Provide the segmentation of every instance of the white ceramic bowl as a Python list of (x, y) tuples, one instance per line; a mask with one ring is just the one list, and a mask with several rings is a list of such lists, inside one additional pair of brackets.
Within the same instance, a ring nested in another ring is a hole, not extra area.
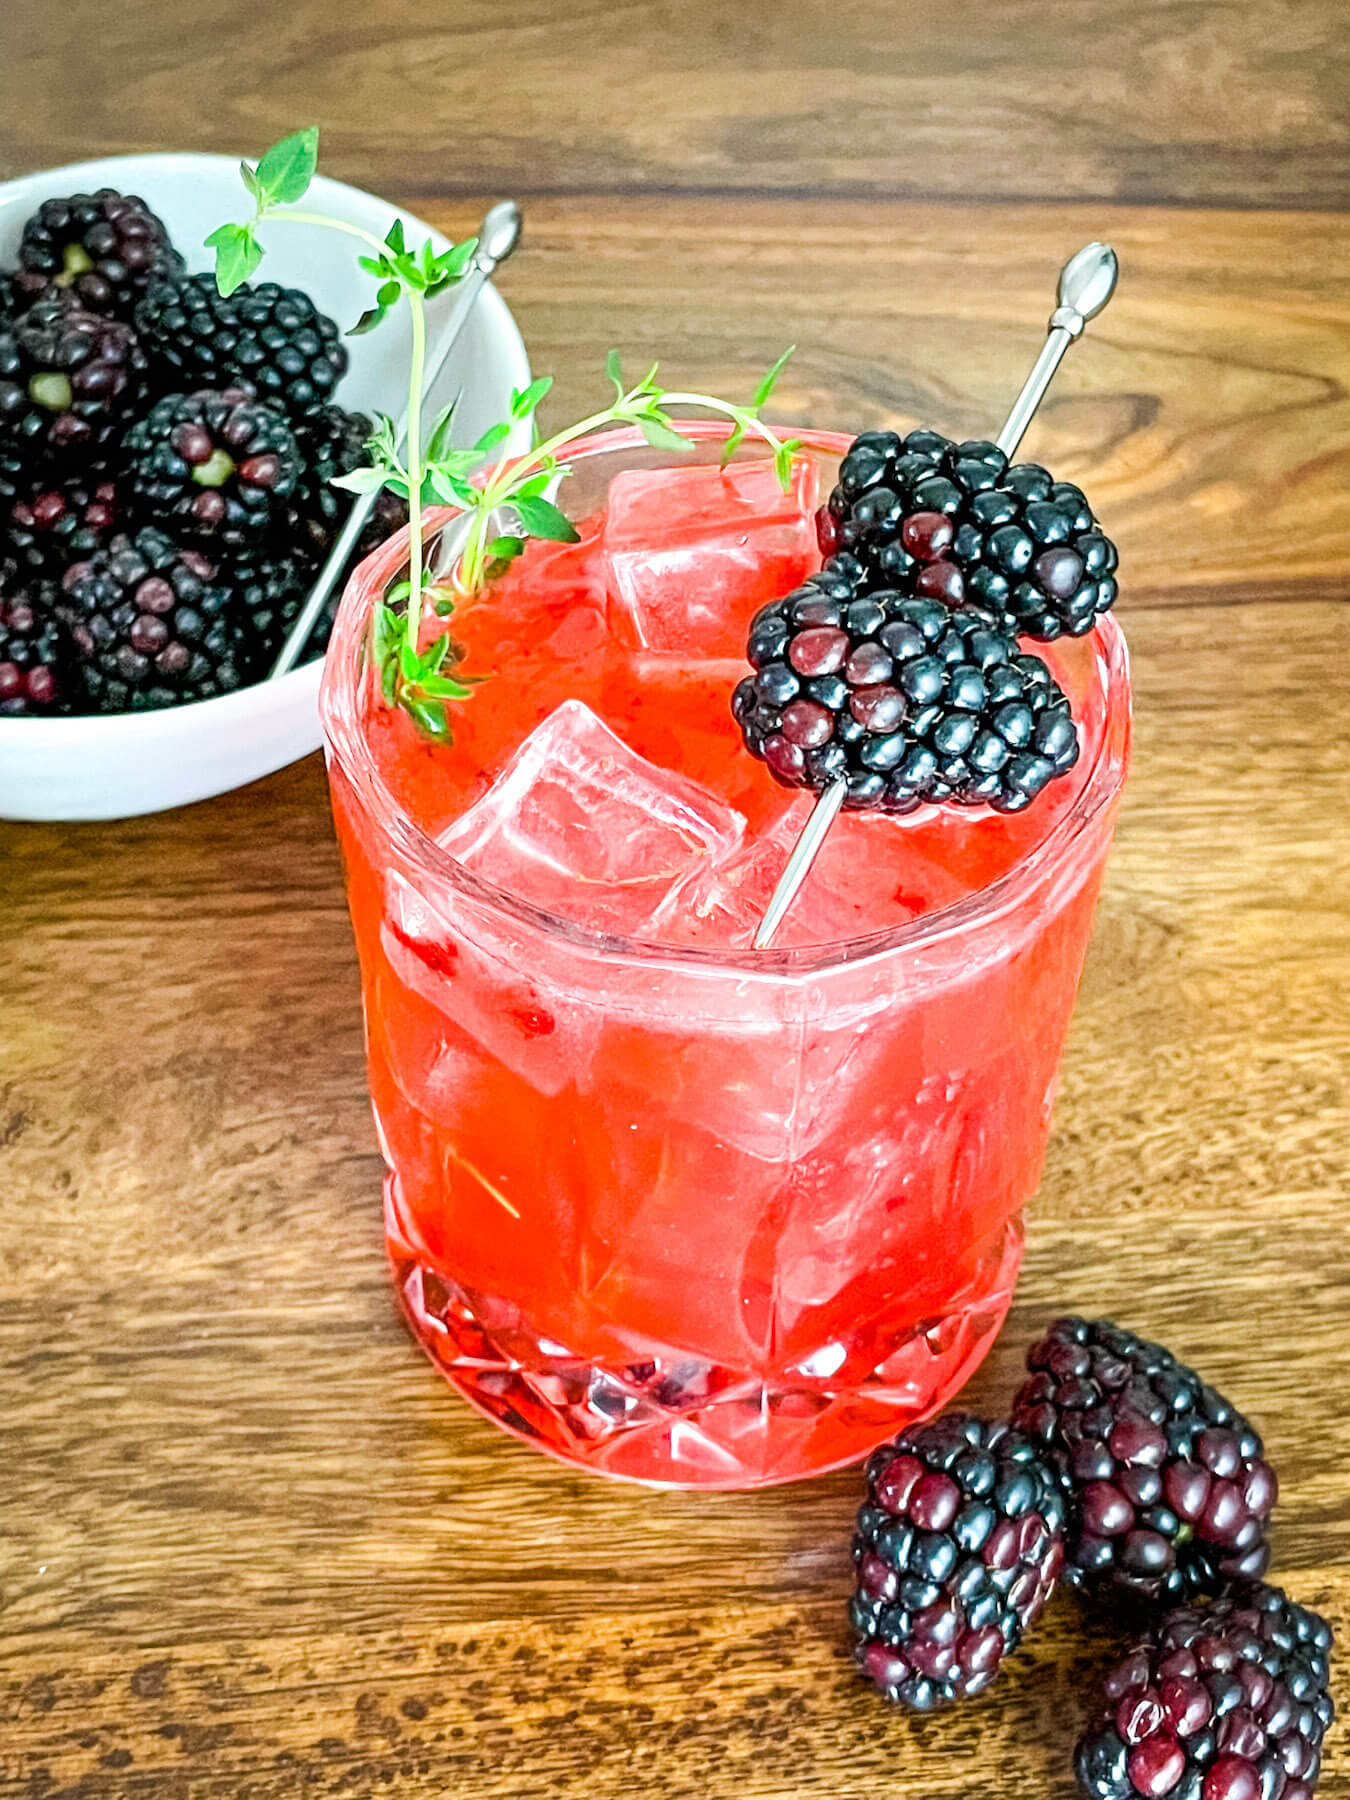
[[(42, 719), (0, 717), (0, 816), (36, 820), (90, 820), (134, 816), (204, 799), (255, 780), (313, 751), (322, 742), (316, 702), (323, 663), (318, 659), (282, 677), (227, 696), (170, 709), (125, 715)], [(22, 224), (44, 199), (107, 186), (141, 195), (162, 218), (192, 273), (212, 267), (203, 239), (217, 224), (246, 217), (249, 207), (235, 159), (186, 153), (119, 156), (43, 171), (0, 185), (0, 267), (15, 267)], [(460, 392), (455, 439), (468, 444), (507, 412), (510, 389), (527, 385), (530, 375), (524, 344), (507, 306), (490, 286), (483, 292), (433, 394), (433, 412)], [(303, 288), (345, 331), (368, 305), (373, 283), (355, 265), (361, 247), (344, 235), (306, 226), (270, 223), (264, 229), (267, 254), (257, 278)], [(337, 397), (348, 408), (400, 414), (405, 401), (409, 330), (404, 308), (371, 333), (346, 340), (352, 362)], [(303, 204), (384, 235), (400, 210), (353, 187), (318, 177)], [(425, 234), (442, 250), (448, 240), (405, 212), (413, 241)], [(431, 342), (452, 301), (444, 295), (428, 307)]]

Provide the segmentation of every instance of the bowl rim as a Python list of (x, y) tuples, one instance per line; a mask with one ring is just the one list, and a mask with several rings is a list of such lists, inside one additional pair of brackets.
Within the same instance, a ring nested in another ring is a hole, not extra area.
[[(0, 749), (10, 750), (22, 745), (40, 754), (59, 743), (62, 748), (97, 737), (106, 742), (115, 736), (130, 745), (172, 733), (171, 721), (196, 729), (209, 716), (214, 725), (238, 727), (299, 702), (308, 694), (316, 696), (326, 656), (318, 656), (273, 681), (265, 678), (233, 692), (176, 706), (121, 713), (20, 717), (0, 716)], [(237, 177), (240, 158), (217, 152), (154, 151), (119, 153), (35, 170), (0, 182), (0, 207), (18, 198), (35, 186), (55, 181), (68, 184), (118, 166), (170, 170), (172, 165), (206, 166)], [(317, 173), (311, 188), (356, 198), (362, 209), (372, 206), (402, 217), (411, 226), (426, 233), (440, 251), (449, 247), (450, 239), (413, 212), (365, 189)], [(528, 354), (521, 331), (505, 300), (489, 281), (476, 303), (486, 307), (508, 356), (517, 362), (519, 375), (527, 382), (531, 376)]]
[[(769, 980), (810, 976), (892, 953), (916, 950), (980, 927), (1015, 908), (1022, 893), (1063, 870), (1096, 822), (1117, 803), (1129, 766), (1133, 722), (1132, 689), (1127, 641), (1114, 613), (1103, 614), (1082, 641), (1096, 649), (1107, 708), (1093, 758), (1074, 802), (1031, 849), (993, 881), (950, 904), (899, 925), (826, 944), (754, 949), (674, 945), (597, 930), (526, 900), (469, 869), (418, 824), (389, 788), (356, 718), (355, 702), (366, 623), (375, 596), (407, 557), (407, 528), (378, 548), (349, 578), (339, 605), (318, 702), (328, 759), (339, 767), (367, 809), (373, 809), (376, 827), (410, 862), (474, 902), (591, 957), (704, 971), (719, 970)], [(616, 452), (647, 450), (646, 440), (636, 426), (606, 428), (568, 446), (568, 463)], [(810, 449), (841, 458), (852, 436), (818, 427), (776, 426)], [(674, 428), (697, 444), (725, 439), (730, 421), (675, 417)], [(438, 508), (426, 517), (429, 544), (460, 514), (457, 508)], [(763, 454), (763, 442), (747, 438), (739, 455)]]

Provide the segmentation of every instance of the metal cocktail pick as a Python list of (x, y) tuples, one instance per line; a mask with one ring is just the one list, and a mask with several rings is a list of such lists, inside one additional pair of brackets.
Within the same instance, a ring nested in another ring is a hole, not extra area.
[[(1081, 335), (1088, 320), (1100, 313), (1113, 295), (1118, 276), (1118, 260), (1109, 245), (1094, 241), (1080, 249), (1063, 267), (1059, 277), (1056, 308), (1049, 318), (1046, 340), (996, 440), (999, 448), (1011, 459), (1069, 347)], [(811, 815), (790, 854), (756, 932), (752, 947), (767, 948), (801, 887), (846, 797), (849, 779), (842, 775), (822, 790)]]
[[(470, 269), (457, 288), (451, 312), (429, 359), (422, 392), (424, 400), (433, 388), (490, 276), (516, 249), (521, 233), (522, 217), (516, 202), (507, 200), (491, 207), (480, 225), (478, 247)], [(378, 499), (378, 491), (358, 496), (267, 678), (276, 679), (296, 665)], [(397, 428), (397, 442), (401, 449), (406, 440), (408, 414), (406, 408)]]

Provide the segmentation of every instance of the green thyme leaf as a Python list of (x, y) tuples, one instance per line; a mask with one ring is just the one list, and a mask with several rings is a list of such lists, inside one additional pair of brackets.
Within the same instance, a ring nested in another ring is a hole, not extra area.
[(510, 435), (510, 423), (502, 421), (489, 428), (479, 439), (474, 447), (475, 451), (481, 456), (486, 456), (506, 442)]
[(450, 732), (448, 718), (444, 703), (439, 701), (424, 701), (410, 695), (404, 695), (401, 704), (412, 719), (427, 735), (437, 741), (450, 741)]
[(419, 685), (422, 692), (438, 698), (456, 700), (467, 700), (473, 696), (473, 688), (462, 681), (437, 673), (432, 673), (422, 677)]
[(404, 225), (401, 218), (396, 217), (390, 226), (383, 241), (398, 256), (406, 251), (406, 241)]
[(395, 705), (398, 689), (398, 668), (396, 656), (391, 651), (380, 663), (382, 695), (387, 706)]
[(791, 345), (777, 358), (754, 392), (753, 405), (756, 410), (763, 406), (770, 396), (781, 372), (795, 351), (796, 345)]
[(550, 470), (543, 470), (525, 480), (514, 491), (513, 498), (529, 499), (546, 494), (554, 478), (554, 472)]
[(391, 590), (384, 603), (377, 607), (374, 617), (374, 650), (376, 659), (382, 668), (401, 631), (401, 623), (393, 608), (394, 600)]
[(550, 390), (553, 384), (553, 377), (542, 377), (530, 383), (523, 391), (513, 391), (511, 403), (511, 416), (513, 420), (522, 420), (530, 416)]
[(429, 240), (426, 248), (428, 253), (427, 270), (429, 281), (428, 291), (433, 294), (441, 292), (446, 287), (462, 279), (468, 271), (478, 248), (478, 237), (471, 237), (456, 244), (438, 256), (432, 254)]
[(427, 444), (426, 461), (428, 465), (441, 461), (452, 448), (452, 436), (456, 403), (451, 403), (440, 416), (433, 428)]
[(513, 560), (523, 552), (526, 540), (522, 536), (505, 534), (493, 539), (487, 546), (487, 555), (493, 562), (505, 564)]
[(784, 491), (788, 491), (791, 485), (793, 452), (801, 448), (801, 440), (793, 439), (780, 444), (774, 454), (774, 465), (777, 478)]
[(268, 204), (292, 204), (304, 196), (313, 178), (317, 162), (319, 127), (313, 126), (302, 130), (280, 141), (264, 153), (257, 166), (256, 179)]
[(242, 160), (239, 165), (240, 175), (246, 189), (255, 201), (260, 201), (264, 195), (255, 170), (246, 160)]
[(720, 466), (724, 468), (730, 463), (736, 451), (746, 435), (746, 426), (738, 420), (734, 425), (725, 442), (720, 460)]
[(246, 282), (261, 264), (263, 253), (250, 226), (228, 224), (217, 228), (205, 240), (205, 245), (216, 252), (216, 280), (219, 293), (228, 297)]
[(387, 470), (366, 466), (330, 478), (330, 485), (355, 494), (367, 494), (379, 491), (385, 484)]
[(572, 523), (553, 503), (540, 497), (522, 498), (512, 496), (511, 503), (527, 532), (532, 536), (560, 542), (579, 542), (579, 535)]
[(377, 304), (364, 312), (353, 326), (349, 328), (346, 334), (352, 336), (365, 335), (379, 325), (388, 314), (389, 308), (383, 305)]
[(419, 662), (418, 654), (404, 636), (401, 642), (398, 654), (399, 670), (404, 680), (411, 682), (415, 679), (419, 671), (418, 666)]
[(621, 399), (626, 394), (622, 376), (622, 365), (620, 352), (616, 349), (612, 349), (607, 353), (605, 366), (608, 377), (616, 389), (616, 396)]
[[(411, 595), (411, 583), (409, 579), (402, 578), (388, 589), (385, 597), (387, 604), (391, 609), (407, 602)], [(401, 623), (395, 613), (391, 615), (394, 619), (396, 629), (401, 631)]]
[(435, 674), (444, 661), (451, 643), (447, 636), (442, 635), (433, 640), (421, 657), (419, 679), (425, 679), (426, 675)]
[(650, 412), (639, 415), (637, 422), (646, 441), (655, 448), (677, 450), (686, 453), (691, 447), (690, 440), (674, 429), (664, 415)]
[(433, 499), (447, 505), (477, 506), (480, 496), (479, 490), (470, 483), (446, 469), (442, 464), (427, 471), (426, 486), (430, 487)]

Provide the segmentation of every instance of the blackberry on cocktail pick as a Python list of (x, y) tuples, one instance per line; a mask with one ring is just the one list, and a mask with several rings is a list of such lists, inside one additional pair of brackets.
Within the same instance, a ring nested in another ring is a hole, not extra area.
[(1024, 1436), (1013, 1428), (957, 1413), (911, 1429), (872, 1455), (867, 1466), (868, 1497), (859, 1512), (854, 1547), (857, 1587), (850, 1608), (858, 1666), (888, 1697), (923, 1712), (984, 1692), (1049, 1599), (1063, 1564), (1063, 1499), (1056, 1477)]
[(904, 814), (929, 801), (986, 804), (1001, 812), (1018, 812), (1077, 761), (1080, 740), (1065, 697), (1041, 659), (1020, 653), (1016, 642), (975, 613), (948, 609), (935, 599), (883, 589), (861, 591), (843, 575), (827, 569), (755, 615), (747, 648), (754, 673), (737, 686), (732, 705), (746, 745), (782, 784), (823, 792), (838, 780), (846, 783), (844, 807)]
[(145, 521), (177, 529), (200, 541), (231, 547), (253, 545), (282, 520), (300, 475), (301, 457), (294, 433), (283, 415), (239, 388), (165, 396), (126, 436), (131, 507)]
[(1015, 1398), (1012, 1417), (1059, 1470), (1068, 1501), (1068, 1578), (1078, 1584), (1117, 1586), (1150, 1600), (1175, 1601), (1218, 1590), (1228, 1580), (1261, 1576), (1269, 1564), (1268, 1524), (1278, 1487), (1258, 1434), (1233, 1406), (1164, 1349), (1108, 1322), (1064, 1318), (1027, 1352), (1029, 1377)]
[[(767, 637), (755, 639), (763, 614), (753, 623), (750, 655), (757, 676), (738, 685), (733, 704), (748, 746), (762, 755), (779, 778), (815, 788), (820, 797), (787, 862), (753, 939), (754, 948), (767, 948), (810, 868), (841, 806), (892, 803), (900, 796), (890, 780), (911, 748), (903, 740), (871, 755), (898, 758), (889, 768), (837, 757), (834, 772), (825, 773), (821, 755), (808, 764), (808, 751), (826, 751), (826, 724), (836, 745), (850, 734), (876, 732), (879, 720), (860, 716), (852, 701), (834, 688), (836, 722), (812, 714), (794, 715), (793, 734), (769, 729), (760, 703), (774, 703), (758, 658), (779, 662), (787, 672), (779, 684), (786, 705), (797, 699), (788, 679), (838, 677), (853, 650), (837, 622), (827, 639), (800, 630), (797, 615), (783, 621), (788, 661), (771, 654)], [(927, 742), (929, 750), (954, 759), (955, 782), (941, 774), (939, 796), (969, 801), (998, 800), (1012, 809), (1028, 800), (1077, 757), (1077, 733), (1057, 690), (1048, 705), (1043, 742), (1013, 743), (991, 718), (973, 723), (968, 714), (981, 712), (985, 699), (967, 708), (960, 700), (977, 695), (973, 679), (959, 691), (943, 689), (921, 705), (949, 706), (961, 716), (951, 721), (924, 714), (924, 723), (943, 733)], [(1091, 243), (1076, 253), (1062, 269), (1046, 341), (994, 444), (966, 444), (968, 454), (950, 460), (972, 494), (990, 492), (1021, 439), (1066, 350), (1112, 297), (1118, 272), (1115, 255), (1105, 244)], [(916, 482), (924, 504), (908, 516), (897, 492), (872, 482), (878, 527), (900, 536), (908, 523), (910, 544), (901, 546), (909, 562), (894, 573), (899, 592), (942, 609), (958, 607), (966, 599), (966, 576), (955, 556), (957, 534), (943, 522), (959, 510), (960, 492)], [(826, 568), (849, 585), (860, 605), (872, 585), (889, 592), (872, 559), (845, 548)], [(859, 488), (887, 463), (888, 447), (877, 433), (852, 446)], [(994, 638), (1017, 629), (1009, 611), (973, 597), (979, 607), (966, 615)], [(1026, 708), (1034, 729), (1042, 729), (1030, 693), (1050, 681), (1048, 670), (1032, 657), (1020, 671), (1031, 686), (1010, 698)], [(1023, 573), (1035, 558), (1035, 544), (1025, 532), (1026, 546), (1005, 558)], [(946, 441), (931, 433), (910, 435), (920, 451), (941, 454)], [(1051, 583), (1046, 563), (1046, 592), (1067, 585), (1068, 562)], [(970, 765), (978, 748), (992, 766)], [(801, 733), (820, 734), (817, 744), (801, 742)], [(852, 723), (843, 726), (845, 704)], [(914, 720), (910, 732), (923, 736)]]
[(980, 441), (956, 444), (926, 429), (902, 438), (895, 432), (868, 432), (859, 437), (841, 462), (838, 482), (816, 523), (824, 554), (849, 553), (882, 585), (905, 585), (950, 604), (979, 608), (1017, 634), (1045, 640), (1086, 633), (1117, 598), (1115, 545), (1098, 528), (1083, 492), (1071, 483), (1057, 482), (1037, 463), (1011, 465), (998, 445)]
[(130, 322), (136, 302), (152, 283), (181, 275), (184, 265), (163, 224), (141, 198), (102, 188), (99, 192), (47, 199), (24, 225), (19, 253), (20, 267), (12, 282), (15, 311), (51, 294), (69, 294), (82, 309)]
[(1166, 1615), (1148, 1641), (1134, 1650), (1105, 1680), (1105, 1708), (1079, 1742), (1075, 1760), (1079, 1790), (1089, 1800), (1311, 1800), (1320, 1767), (1321, 1744), (1335, 1713), (1327, 1682), (1332, 1633), (1326, 1621), (1263, 1583), (1239, 1584), (1204, 1609), (1179, 1609)]

